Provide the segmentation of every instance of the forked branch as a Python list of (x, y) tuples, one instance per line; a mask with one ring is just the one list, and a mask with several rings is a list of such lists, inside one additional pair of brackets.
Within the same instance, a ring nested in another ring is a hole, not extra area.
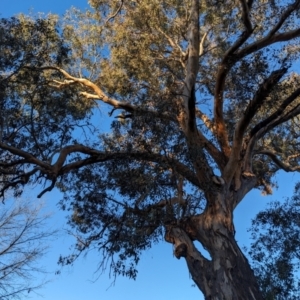
[(228, 163), (225, 168), (224, 175), (225, 181), (230, 182), (235, 173), (235, 171), (238, 165), (241, 148), (242, 148), (244, 135), (247, 128), (253, 118), (259, 109), (263, 104), (266, 98), (282, 77), (287, 71), (287, 68), (282, 68), (271, 73), (271, 74), (260, 86), (254, 97), (250, 102), (247, 107), (242, 117), (238, 123), (235, 130), (234, 135), (232, 150)]

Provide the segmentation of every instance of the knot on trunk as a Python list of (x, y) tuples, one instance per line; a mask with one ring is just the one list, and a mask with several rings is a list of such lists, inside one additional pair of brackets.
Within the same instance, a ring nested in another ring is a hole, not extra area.
[(174, 254), (177, 259), (180, 259), (182, 257), (186, 257), (187, 255), (187, 245), (184, 243), (180, 243), (182, 244), (177, 245), (174, 251)]
[(218, 176), (214, 176), (213, 175), (212, 180), (216, 185), (221, 186), (225, 184), (225, 182), (223, 178)]

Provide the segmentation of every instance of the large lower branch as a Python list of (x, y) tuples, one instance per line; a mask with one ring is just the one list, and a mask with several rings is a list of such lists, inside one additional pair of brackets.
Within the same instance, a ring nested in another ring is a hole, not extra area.
[[(42, 168), (50, 170), (50, 165), (40, 160), (33, 155), (28, 152), (22, 150), (9, 145), (5, 143), (0, 142), (0, 149), (5, 150), (17, 156), (21, 157), (25, 159), (27, 163), (34, 164), (41, 167)], [(20, 162), (22, 161), (18, 161), (18, 165)]]
[(190, 261), (198, 261), (197, 266), (201, 268), (199, 269), (200, 273), (202, 268), (204, 271), (207, 267), (208, 268), (210, 263), (209, 260), (204, 257), (196, 248), (190, 238), (185, 232), (185, 231), (178, 227), (170, 227), (166, 229), (165, 239), (166, 241), (174, 245), (174, 254), (177, 259), (179, 259), (183, 257), (187, 260), (187, 264)]
[[(3, 143), (0, 143), (0, 149), (6, 150), (11, 153), (26, 160), (17, 160), (18, 164), (27, 163), (37, 166), (42, 173), (47, 174), (48, 179), (52, 180), (52, 182), (59, 176), (88, 165), (114, 160), (120, 161), (125, 160), (145, 161), (157, 163), (165, 167), (166, 171), (172, 169), (194, 185), (200, 188), (204, 188), (199, 181), (195, 173), (182, 163), (173, 158), (172, 158), (155, 153), (147, 152), (104, 152), (79, 144), (67, 146), (57, 151), (58, 155), (57, 161), (52, 164), (46, 163), (40, 160), (28, 152), (13, 147)], [(67, 163), (67, 157), (73, 153), (81, 153), (88, 156), (87, 158), (77, 160), (76, 162)], [(28, 174), (29, 177), (34, 174)]]

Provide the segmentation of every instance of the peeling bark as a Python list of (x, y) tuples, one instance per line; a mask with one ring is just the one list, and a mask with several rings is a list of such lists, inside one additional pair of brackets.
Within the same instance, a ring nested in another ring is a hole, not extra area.
[[(205, 299), (214, 300), (260, 300), (262, 299), (256, 279), (248, 261), (241, 251), (234, 237), (234, 229), (232, 223), (232, 217), (231, 210), (227, 210), (225, 198), (220, 195), (216, 200), (214, 205), (210, 205), (203, 214), (191, 221), (191, 226), (195, 229), (192, 236), (187, 228), (177, 227), (168, 227), (165, 236), (166, 241), (174, 245), (174, 256), (179, 259), (183, 257), (186, 261), (188, 268), (193, 280), (205, 296)], [(195, 246), (193, 240), (199, 241), (211, 256), (211, 260), (205, 258)], [(224, 201), (226, 205), (220, 205), (220, 200)]]

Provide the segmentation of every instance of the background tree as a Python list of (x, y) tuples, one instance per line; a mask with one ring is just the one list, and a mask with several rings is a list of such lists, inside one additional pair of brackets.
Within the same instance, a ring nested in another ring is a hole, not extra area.
[[(140, 253), (165, 236), (166, 241), (173, 244), (176, 257), (185, 259), (192, 278), (207, 299), (263, 299), (255, 276), (234, 238), (233, 211), (248, 192), (257, 187), (268, 195), (275, 184), (274, 175), (278, 170), (299, 171), (299, 125), (300, 103), (299, 77), (294, 64), (299, 56), (299, 1), (227, 1), (217, 2), (192, 0), (184, 1), (114, 1), (94, 0), (89, 2), (93, 10), (83, 12), (73, 9), (59, 24), (55, 18), (31, 20), (24, 17), (2, 26), (8, 45), (3, 43), (4, 54), (17, 58), (3, 65), (3, 79), (2, 114), (1, 167), (3, 171), (2, 196), (11, 189), (19, 196), (24, 186), (32, 183), (49, 184), (38, 196), (56, 187), (65, 193), (61, 208), (71, 210), (70, 224), (77, 230), (78, 242), (72, 255), (61, 259), (61, 263), (72, 263), (81, 252), (97, 247), (101, 255), (100, 268), (109, 265), (114, 273), (135, 277)], [(111, 132), (103, 134), (103, 129), (97, 125), (96, 107), (101, 103), (112, 109), (109, 115), (118, 119), (111, 121)], [(195, 246), (194, 241), (199, 241), (211, 256), (207, 259)], [(13, 30), (5, 30), (11, 25)]]
[(281, 203), (277, 201), (269, 204), (266, 210), (259, 213), (253, 221), (253, 225), (251, 231), (253, 241), (249, 253), (252, 259), (252, 264), (254, 267), (254, 271), (258, 279), (261, 290), (263, 294), (263, 298), (268, 300), (281, 299), (287, 299), (294, 300), (299, 299), (300, 283), (299, 278), (300, 254), (300, 227), (300, 192), (300, 184), (298, 183), (295, 188), (294, 197), (285, 199), (285, 201)]
[(36, 206), (29, 202), (18, 202), (18, 201), (9, 206), (3, 203), (0, 212), (0, 298), (4, 300), (13, 299), (23, 299), (32, 292), (42, 287), (46, 282), (36, 278), (46, 271), (38, 265), (38, 260), (45, 254), (47, 247), (46, 241), (55, 233), (53, 230), (45, 230), (45, 225), (47, 218), (46, 214), (42, 217), (40, 207)]

